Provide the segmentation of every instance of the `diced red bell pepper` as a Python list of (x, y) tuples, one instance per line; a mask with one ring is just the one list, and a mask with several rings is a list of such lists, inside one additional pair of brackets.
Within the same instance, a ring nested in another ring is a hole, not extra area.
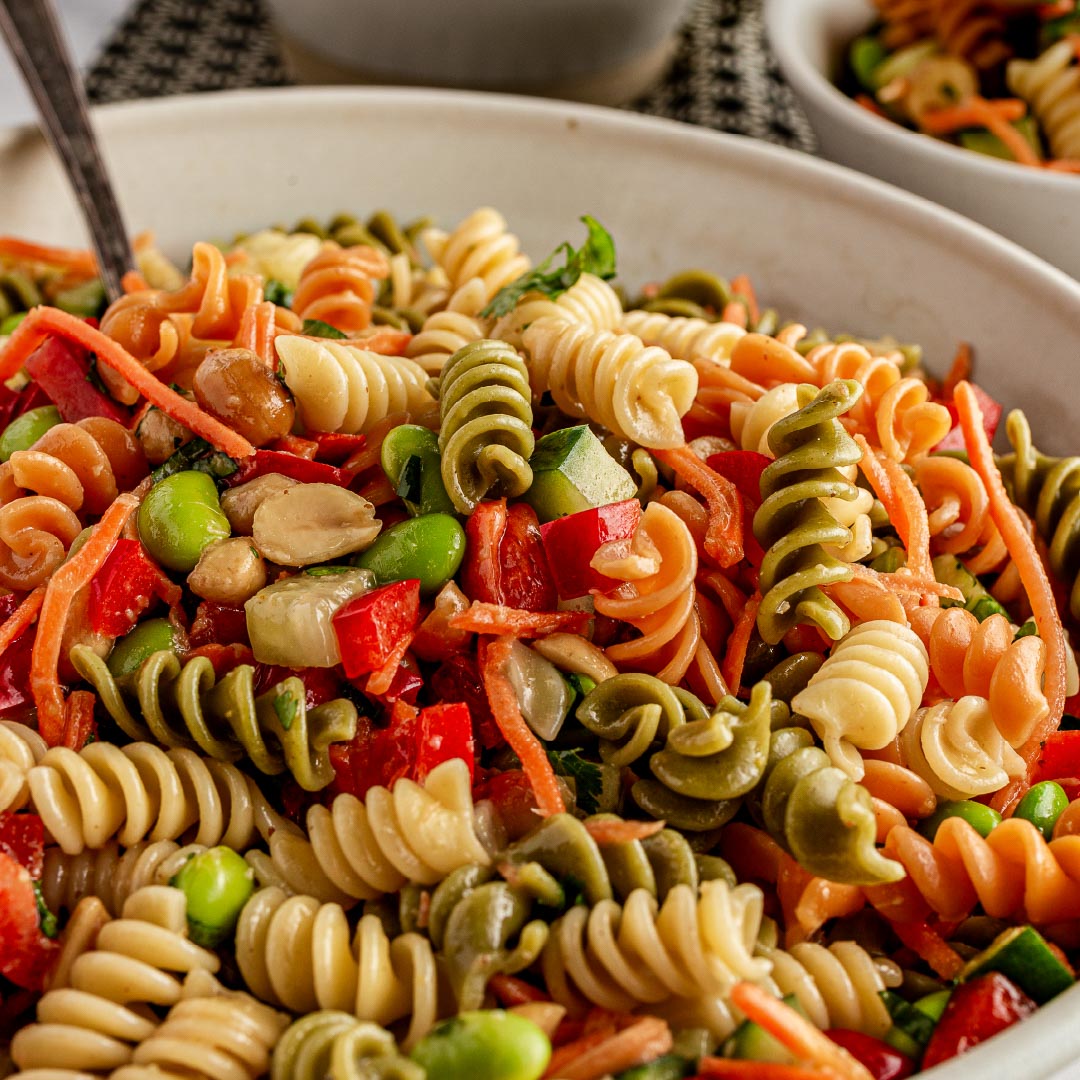
[[(992, 443), (1003, 412), (1003, 406), (978, 385), (972, 382), (971, 386), (982, 414), (983, 425), (988, 441)], [(944, 402), (952, 418), (953, 426), (949, 433), (934, 447), (934, 451), (951, 450), (965, 450), (965, 445), (955, 406), (950, 402)]]
[(315, 442), (317, 446), (316, 459), (340, 466), (366, 446), (367, 440), (365, 435), (328, 432), (307, 432), (307, 438)]
[(128, 411), (94, 386), (90, 379), (91, 366), (89, 354), (80, 347), (54, 335), (46, 339), (26, 361), (25, 368), (27, 373), (49, 397), (65, 422), (72, 423), (91, 417), (106, 417), (126, 426), (130, 419)]
[(485, 798), (492, 802), (502, 823), (511, 839), (516, 839), (535, 828), (537, 821), (537, 802), (531, 783), (522, 770), (510, 770), (492, 774), (474, 787), (474, 802)]
[(632, 538), (641, 516), (641, 504), (635, 498), (571, 514), (541, 525), (540, 532), (549, 565), (559, 597), (564, 600), (585, 596), (592, 590), (609, 591), (618, 584), (592, 568), (590, 562), (600, 546), (610, 541)]
[(235, 644), (250, 645), (245, 610), (242, 605), (230, 605), (204, 600), (199, 603), (189, 633), (189, 640), (192, 647), (215, 643), (226, 645)]
[(470, 602), (454, 582), (450, 581), (440, 591), (436, 597), (432, 609), (421, 622), (411, 645), (412, 652), (423, 661), (434, 662), (445, 660), (466, 650), (472, 636), (471, 632), (452, 629), (448, 622), (456, 615), (468, 609)]
[(754, 514), (761, 504), (760, 483), (761, 474), (770, 463), (769, 457), (754, 451), (734, 450), (711, 455), (707, 461), (708, 466), (734, 484), (743, 499), (744, 510), (743, 521), (743, 541), (745, 556), (752, 566), (760, 567), (764, 552), (753, 533), (752, 522)]
[(31, 657), (36, 631), (35, 627), (29, 627), (0, 654), (0, 717), (7, 719), (17, 719), (33, 708), (34, 704), (29, 684)]
[(338, 643), (343, 667), (348, 678), (354, 679), (374, 671), (383, 666), (402, 637), (413, 632), (419, 623), (420, 602), (419, 597), (420, 583), (418, 579), (408, 579), (389, 584), (351, 600), (334, 614), (332, 622)]
[(497, 973), (489, 980), (488, 985), (500, 1005), (506, 1008), (529, 1003), (552, 1001), (547, 993), (518, 977), (501, 973)]
[(433, 695), (444, 703), (462, 702), (467, 705), (473, 721), (475, 737), (483, 747), (490, 749), (502, 745), (505, 741), (491, 712), (475, 658), (471, 654), (461, 653), (447, 659), (431, 676), (429, 683)]
[(13, 390), (0, 381), (0, 433), (14, 420), (29, 410), (52, 404), (48, 396), (37, 383), (31, 382), (19, 390)]
[(405, 657), (396, 667), (390, 685), (382, 692), (374, 693), (369, 688), (370, 676), (357, 681), (357, 688), (374, 700), (387, 707), (391, 707), (399, 701), (414, 706), (425, 681), (417, 669), (414, 661), (407, 653)]
[(237, 470), (225, 482), (230, 488), (270, 473), (280, 474), (302, 483), (326, 483), (346, 487), (353, 481), (353, 474), (345, 470), (282, 451), (259, 449), (241, 461)]
[(468, 706), (463, 703), (449, 703), (425, 707), (421, 712), (419, 719), (419, 747), (416, 762), (414, 779), (421, 783), (435, 767), (443, 762), (457, 758), (464, 760), (469, 767), (471, 783), (474, 768), (475, 750), (472, 721)]
[(289, 434), (275, 439), (267, 448), (271, 451), (282, 452), (307, 460), (315, 460), (318, 450), (318, 444), (312, 440)]
[(1035, 1012), (1037, 1004), (1001, 973), (993, 972), (962, 984), (954, 989), (924, 1053), (922, 1067), (926, 1069), (962, 1054)]
[(328, 749), (330, 760), (335, 772), (335, 778), (330, 788), (330, 795), (346, 793), (362, 798), (370, 788), (381, 784), (382, 780), (380, 765), (373, 751), (375, 739), (380, 730), (375, 727), (371, 717), (361, 714), (358, 719), (356, 734), (348, 743), (332, 743)]
[(340, 672), (337, 668), (288, 668), (260, 663), (255, 665), (254, 684), (254, 691), (257, 696), (265, 692), (279, 682), (291, 676), (299, 677), (305, 688), (305, 703), (307, 708), (314, 708), (341, 695), (342, 683)]
[(42, 934), (33, 883), (41, 877), (44, 832), (40, 818), (36, 814), (0, 814), (0, 974), (19, 987), (30, 990), (41, 990), (46, 976), (57, 954), (59, 945)]
[(116, 542), (104, 564), (91, 581), (88, 615), (92, 631), (110, 637), (119, 637), (132, 629), (142, 613), (147, 609), (155, 596), (172, 605), (180, 599), (180, 590), (149, 557), (139, 541), (120, 537)]
[(1080, 730), (1059, 730), (1049, 735), (1044, 742), (1031, 779), (1033, 784), (1046, 780), (1053, 780), (1070, 777), (1080, 777)]
[(466, 522), (467, 548), (461, 574), (462, 587), (470, 599), (533, 611), (554, 611), (559, 598), (549, 565), (535, 512), (525, 503), (508, 507), (505, 500), (480, 503)]
[(869, 1071), (875, 1080), (902, 1080), (913, 1075), (915, 1067), (912, 1059), (878, 1038), (857, 1031), (845, 1029), (831, 1029), (824, 1032), (830, 1039), (846, 1050)]

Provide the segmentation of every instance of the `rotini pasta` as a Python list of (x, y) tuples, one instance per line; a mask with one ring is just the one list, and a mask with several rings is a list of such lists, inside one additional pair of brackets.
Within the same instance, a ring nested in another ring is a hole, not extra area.
[(280, 882), (296, 893), (305, 893), (323, 901), (334, 901), (347, 908), (357, 902), (397, 891), (408, 881), (432, 886), (457, 867), (468, 864), (488, 865), (490, 858), (476, 835), (467, 767), (454, 759), (435, 767), (422, 786), (404, 777), (388, 789), (377, 785), (368, 791), (363, 801), (348, 794), (338, 795), (329, 807), (312, 806), (306, 820), (308, 838), (276, 831), (269, 839), (271, 861)]
[(428, 315), (419, 331), (410, 341), (405, 354), (417, 362), (427, 374), (434, 377), (439, 375), (449, 358), (467, 345), (485, 338), (485, 327), (481, 320), (460, 311), (444, 310)]
[(426, 1074), (420, 1066), (400, 1054), (392, 1034), (375, 1024), (359, 1021), (348, 1013), (332, 1010), (322, 1010), (309, 1014), (292, 1024), (275, 1047), (270, 1080), (363, 1080), (375, 1076), (389, 1080), (424, 1080)]
[(25, 725), (12, 721), (0, 720), (0, 811), (18, 811), (25, 806), (29, 798), (27, 779), (29, 771), (46, 753), (47, 745), (38, 733)]
[(864, 769), (859, 749), (880, 749), (892, 741), (908, 725), (921, 701), (928, 682), (929, 668), (927, 651), (921, 640), (907, 625), (877, 620), (859, 624), (836, 643), (824, 664), (810, 679), (807, 687), (792, 699), (792, 711), (808, 717), (834, 764), (854, 780), (861, 779)]
[(523, 296), (509, 313), (498, 320), (492, 329), (491, 336), (520, 349), (525, 330), (538, 319), (548, 317), (576, 323), (598, 330), (617, 331), (623, 316), (622, 305), (618, 295), (608, 283), (592, 274), (585, 273), (568, 289), (553, 300), (540, 293), (530, 293)]
[(292, 309), (304, 319), (324, 322), (347, 334), (354, 334), (367, 328), (371, 322), (375, 288), (372, 279), (386, 278), (390, 270), (386, 257), (374, 248), (363, 246), (343, 248), (333, 242), (326, 242), (316, 256), (302, 268), (292, 299)]
[(305, 268), (319, 255), (323, 245), (318, 236), (308, 232), (288, 232), (278, 229), (264, 229), (244, 237), (237, 242), (232, 251), (233, 256), (242, 254), (244, 260), (234, 265), (244, 272), (259, 274), (268, 281), (277, 281), (290, 292), (296, 289)]
[(470, 513), (488, 493), (515, 496), (523, 494), (532, 483), (532, 470), (528, 462), (534, 447), (528, 373), (516, 351), (503, 343), (483, 339), (459, 350), (446, 362), (439, 379), (440, 428), (439, 443), (443, 481), (453, 503), (461, 513)]
[(935, 34), (948, 53), (967, 59), (978, 68), (991, 68), (1010, 55), (1011, 50), (1004, 38), (1005, 20), (995, 6), (983, 0), (934, 0)]
[(661, 347), (674, 357), (687, 360), (708, 360), (718, 364), (729, 364), (734, 345), (746, 332), (741, 326), (726, 322), (712, 322), (702, 319), (666, 315), (661, 312), (630, 311), (621, 317), (622, 329), (636, 335), (647, 345)]
[(533, 392), (536, 396), (549, 390), (559, 408), (569, 415), (599, 423), (613, 433), (647, 448), (669, 448), (682, 444), (681, 417), (688, 412), (699, 384), (696, 370), (688, 361), (676, 359), (660, 347), (644, 345), (634, 334), (615, 334), (558, 318), (546, 317), (534, 322), (524, 333), (523, 341), (528, 357)]
[(426, 388), (427, 375), (419, 364), (409, 358), (386, 356), (343, 342), (280, 334), (274, 343), (284, 368), (285, 383), (294, 396), (302, 422), (311, 430), (350, 433), (366, 432), (389, 415), (405, 411), (416, 415), (434, 403)]
[(1074, 43), (1063, 39), (1047, 49), (1036, 60), (1012, 60), (1008, 66), (1008, 83), (1013, 92), (1026, 100), (1045, 131), (1052, 153), (1061, 159), (1080, 160), (1080, 69)]
[(259, 695), (255, 694), (255, 669), (250, 665), (239, 665), (218, 680), (211, 661), (201, 656), (182, 663), (170, 650), (152, 654), (131, 678), (118, 683), (102, 660), (88, 646), (75, 646), (71, 651), (71, 664), (94, 688), (108, 713), (131, 740), (153, 740), (167, 747), (186, 747), (222, 761), (235, 761), (246, 756), (259, 771), (273, 776), (288, 770), (304, 790), (319, 790), (330, 783), (334, 773), (327, 754), (330, 744), (349, 741), (356, 732), (356, 708), (342, 697), (307, 710), (305, 686), (295, 675), (284, 679)]

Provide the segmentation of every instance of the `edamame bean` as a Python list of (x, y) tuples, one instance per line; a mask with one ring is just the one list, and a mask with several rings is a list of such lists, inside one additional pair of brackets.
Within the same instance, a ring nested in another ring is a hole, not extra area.
[(991, 808), (980, 803), (965, 800), (940, 803), (932, 815), (921, 822), (918, 830), (929, 839), (933, 840), (942, 822), (948, 817), (960, 817), (969, 824), (984, 838), (1002, 821), (1001, 815)]
[(114, 677), (119, 678), (137, 671), (144, 661), (157, 652), (165, 650), (175, 651), (175, 628), (169, 620), (164, 618), (156, 618), (139, 623), (127, 634), (117, 641), (108, 657), (107, 666)]
[(412, 515), (417, 516), (434, 513), (454, 514), (455, 509), (442, 480), (438, 437), (433, 431), (418, 425), (400, 425), (388, 433), (381, 447), (381, 464), (384, 472)]
[(543, 1074), (551, 1055), (550, 1040), (537, 1025), (523, 1017), (499, 1009), (464, 1013), (437, 1026), (416, 1045), (411, 1054), (412, 1059), (425, 1068), (429, 1077), (445, 1080), (536, 1080)]
[(13, 452), (27, 450), (51, 428), (62, 421), (57, 407), (49, 405), (29, 410), (12, 421), (4, 430), (0, 438), (0, 462), (8, 462)]
[(1014, 816), (1031, 822), (1048, 842), (1052, 838), (1053, 830), (1058, 818), (1068, 805), (1068, 798), (1062, 787), (1054, 781), (1043, 781), (1030, 788), (1015, 810)]
[(436, 513), (413, 518), (399, 523), (382, 533), (373, 544), (353, 559), (353, 565), (372, 571), (380, 585), (412, 578), (419, 578), (422, 595), (433, 595), (455, 575), (463, 559), (466, 543), (464, 530), (455, 518), (447, 514)]
[(221, 509), (215, 483), (208, 474), (196, 471), (183, 471), (174, 474), (156, 484), (145, 497), (139, 509), (138, 524), (140, 538), (149, 553), (159, 562), (170, 569), (187, 572), (195, 567), (203, 550), (211, 543), (230, 536), (229, 523)]
[(172, 878), (170, 884), (182, 890), (187, 898), (187, 916), (191, 940), (204, 947), (213, 948), (233, 932), (242, 909), (255, 889), (254, 873), (246, 861), (230, 847), (217, 846), (194, 856)]

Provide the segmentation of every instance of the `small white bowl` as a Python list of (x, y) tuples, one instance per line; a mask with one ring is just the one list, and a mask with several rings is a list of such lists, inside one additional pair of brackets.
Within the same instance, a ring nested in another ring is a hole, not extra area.
[(765, 17), (771, 42), (783, 72), (803, 104), (826, 157), (891, 182), (961, 212), (1025, 246), (1080, 279), (1080, 177), (1027, 168), (972, 152), (910, 131), (866, 111), (832, 84), (849, 42), (870, 25), (875, 12), (868, 0), (766, 0)]
[(607, 104), (626, 104), (660, 78), (674, 53), (677, 31), (693, 0), (396, 0), (391, 4), (375, 0), (267, 0), (291, 75), (302, 83), (389, 83), (516, 91)]

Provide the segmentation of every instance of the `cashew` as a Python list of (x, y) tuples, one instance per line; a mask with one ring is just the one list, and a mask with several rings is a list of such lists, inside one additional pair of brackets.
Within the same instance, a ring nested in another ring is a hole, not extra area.
[(253, 548), (250, 540), (243, 537), (231, 537), (212, 543), (204, 549), (197, 564), (188, 576), (187, 582), (192, 592), (206, 600), (229, 605), (241, 605), (266, 585), (267, 577), (265, 562)]
[(372, 543), (381, 529), (381, 523), (376, 519), (374, 506), (362, 497), (344, 488), (331, 484), (310, 483), (295, 485), (264, 500), (254, 514), (253, 537), (257, 549), (271, 561), (285, 565), (302, 566), (321, 562), (364, 549)]
[(268, 473), (228, 490), (221, 497), (221, 507), (227, 518), (234, 534), (248, 536), (252, 535), (253, 521), (255, 513), (264, 500), (295, 485), (297, 481), (278, 473)]

